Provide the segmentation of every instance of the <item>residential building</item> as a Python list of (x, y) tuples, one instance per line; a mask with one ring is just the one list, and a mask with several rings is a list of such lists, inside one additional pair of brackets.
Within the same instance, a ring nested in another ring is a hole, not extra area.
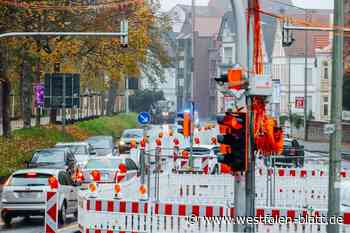
[[(219, 47), (218, 71), (218, 75), (225, 74), (229, 68), (232, 68), (237, 62), (237, 57), (236, 50), (237, 40), (236, 27), (234, 17), (234, 13), (231, 11), (226, 12), (222, 19), (218, 35)], [(262, 16), (261, 21), (262, 19), (262, 45), (264, 57), (264, 75), (271, 75), (271, 58), (273, 46), (273, 40), (276, 29), (276, 19), (266, 16)], [(217, 91), (217, 112), (223, 112), (232, 107), (233, 101), (232, 97), (225, 96), (219, 91)]]
[[(207, 6), (196, 6), (195, 29), (195, 57), (193, 60), (192, 49), (192, 39), (193, 35), (192, 26), (192, 10), (191, 6), (183, 5), (178, 4), (167, 13), (173, 20), (173, 31), (178, 34), (176, 38), (177, 44), (177, 60), (176, 64), (177, 76), (177, 100), (178, 112), (188, 107), (190, 101), (194, 101), (200, 119), (205, 119), (215, 114), (215, 93), (210, 90), (210, 81), (209, 77), (216, 73), (214, 70), (209, 68), (209, 64), (215, 60), (215, 39), (219, 30), (220, 22), (222, 16), (224, 12), (221, 10)], [(195, 73), (191, 73), (194, 66)]]
[[(321, 49), (328, 46), (330, 42), (330, 36), (328, 32), (320, 31), (305, 32), (301, 31), (297, 31), (293, 33), (295, 40), (291, 47), (282, 47), (282, 25), (278, 25), (275, 36), (272, 57), (272, 75), (274, 80), (279, 80), (281, 84), (280, 91), (281, 95), (280, 108), (275, 110), (280, 112), (278, 115), (290, 116), (288, 115), (294, 113), (304, 116), (304, 101), (305, 97), (304, 90), (307, 84), (307, 110), (309, 119), (320, 120), (324, 119), (325, 113), (328, 114), (323, 108), (323, 104), (320, 100), (324, 101), (328, 109), (329, 99), (323, 97), (327, 95), (329, 89), (325, 88), (327, 81), (322, 82), (322, 69), (324, 69), (323, 61), (324, 57), (317, 59), (316, 50)], [(320, 23), (329, 23), (330, 15), (331, 12), (326, 10), (309, 10), (309, 14), (312, 15), (312, 21)], [(304, 18), (304, 15), (293, 15), (297, 18)], [(305, 67), (307, 73), (307, 83), (305, 84)], [(307, 57), (306, 61), (307, 65), (305, 66), (305, 56)], [(307, 45), (307, 53), (306, 49), (305, 45)]]

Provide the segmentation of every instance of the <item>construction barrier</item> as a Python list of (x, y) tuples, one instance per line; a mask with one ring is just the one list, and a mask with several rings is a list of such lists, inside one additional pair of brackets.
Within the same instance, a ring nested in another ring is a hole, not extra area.
[(45, 233), (54, 233), (58, 232), (58, 193), (55, 191), (49, 191), (47, 192), (46, 193), (46, 200), (45, 219)]
[(208, 205), (155, 202), (126, 201), (116, 200), (89, 199), (82, 199), (79, 209), (81, 217), (79, 219), (79, 225), (83, 232), (233, 232), (235, 224), (243, 223), (252, 224), (259, 230), (265, 232), (269, 232), (268, 229), (275, 229), (270, 232), (285, 232), (286, 228), (290, 232), (324, 232), (327, 222), (340, 222), (343, 232), (348, 232), (350, 221), (350, 212), (343, 212), (339, 218), (326, 218), (327, 214), (326, 210), (275, 208), (257, 208), (255, 212), (255, 217), (235, 217), (235, 208), (217, 205)]

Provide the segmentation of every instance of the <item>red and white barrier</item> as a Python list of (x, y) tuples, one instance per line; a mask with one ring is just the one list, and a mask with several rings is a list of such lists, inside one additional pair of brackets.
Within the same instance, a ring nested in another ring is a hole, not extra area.
[(46, 200), (45, 219), (45, 233), (56, 233), (58, 230), (58, 195), (56, 191), (48, 191), (50, 192), (46, 192)]

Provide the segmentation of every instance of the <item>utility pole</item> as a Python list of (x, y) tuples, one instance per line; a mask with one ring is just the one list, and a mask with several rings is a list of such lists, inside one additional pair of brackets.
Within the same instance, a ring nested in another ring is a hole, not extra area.
[[(308, 139), (308, 126), (307, 122), (308, 118), (308, 104), (307, 97), (308, 89), (307, 91), (308, 85), (308, 81), (307, 83), (308, 77), (307, 73), (308, 59), (308, 32), (306, 29), (305, 34), (305, 48), (304, 67), (304, 141), (307, 141)], [(308, 14), (306, 8), (305, 10), (305, 20), (307, 23), (308, 19)], [(292, 129), (292, 126), (291, 127)]]
[[(344, 40), (343, 36), (344, 18), (344, 0), (334, 0), (334, 24), (333, 45), (332, 79), (331, 92), (331, 122), (334, 126), (334, 131), (330, 138), (330, 151), (329, 174), (328, 203), (328, 217), (336, 216), (340, 216), (340, 192), (341, 182), (340, 178), (341, 158), (342, 132), (342, 105), (343, 83), (343, 45)], [(339, 224), (327, 224), (327, 233), (340, 233), (340, 228)]]
[(128, 82), (129, 80), (127, 76), (125, 78), (125, 91), (124, 95), (125, 99), (125, 112), (128, 113), (129, 113), (129, 85), (128, 87), (129, 82)]
[(291, 98), (291, 58), (292, 57), (288, 56), (288, 106), (289, 120), (289, 124), (290, 136), (292, 136), (292, 131), (293, 127), (292, 120), (292, 114), (291, 107), (292, 103)]
[(196, 1), (194, 0), (192, 0), (192, 78), (190, 84), (190, 97), (191, 101), (194, 101), (194, 88), (195, 70), (196, 52), (196, 29), (195, 25), (196, 21)]
[[(253, 121), (254, 123), (253, 110), (253, 96), (248, 95), (247, 98), (247, 107), (249, 122), (248, 157), (248, 169), (245, 175), (246, 182), (245, 193), (246, 197), (245, 204), (245, 216), (255, 216), (255, 166), (254, 143), (254, 126)], [(253, 47), (254, 36), (253, 25), (254, 20), (253, 16), (249, 15), (248, 17), (249, 29), (250, 31), (248, 32), (249, 36), (247, 42), (247, 64), (248, 70), (252, 70), (252, 64), (251, 59), (252, 61), (253, 56), (251, 56)], [(250, 224), (246, 224), (243, 232), (255, 232), (254, 225)], [(256, 8), (254, 1), (250, 0), (248, 2), (248, 13), (252, 9)], [(250, 72), (247, 72), (248, 80), (251, 80), (251, 76)]]
[[(248, 65), (250, 62), (247, 54), (248, 50), (247, 37), (246, 38), (247, 32), (247, 23), (246, 18), (247, 0), (231, 0), (231, 4), (233, 15), (234, 21), (236, 22), (237, 38), (237, 45), (235, 53), (237, 63), (241, 65), (243, 69), (249, 70)], [(245, 177), (241, 174), (236, 174), (234, 178), (235, 178), (234, 183), (234, 204), (236, 212), (236, 216), (246, 216), (246, 191), (245, 193), (246, 181)], [(240, 224), (234, 224), (234, 232), (244, 232), (244, 226)]]

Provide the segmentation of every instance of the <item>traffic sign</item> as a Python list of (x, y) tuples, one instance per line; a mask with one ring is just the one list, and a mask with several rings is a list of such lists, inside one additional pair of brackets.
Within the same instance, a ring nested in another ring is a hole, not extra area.
[(149, 113), (147, 112), (141, 112), (140, 114), (139, 112), (138, 118), (138, 122), (141, 124), (149, 124), (151, 121), (151, 117)]

